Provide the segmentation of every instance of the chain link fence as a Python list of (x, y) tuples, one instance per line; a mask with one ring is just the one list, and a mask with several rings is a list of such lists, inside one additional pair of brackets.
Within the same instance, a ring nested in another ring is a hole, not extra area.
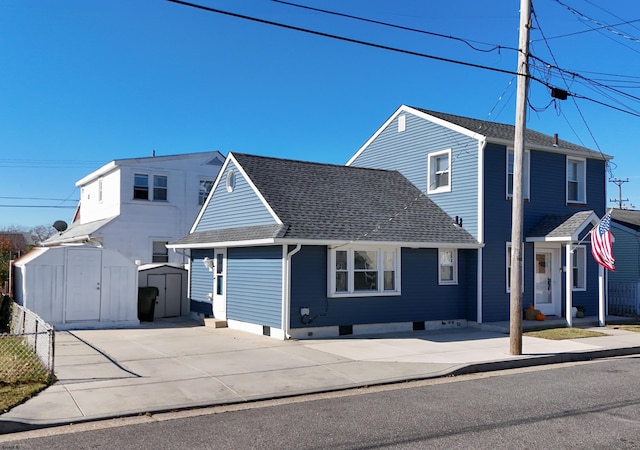
[(55, 333), (53, 327), (46, 323), (37, 315), (12, 301), (7, 302), (5, 297), (2, 302), (3, 319), (0, 323), (0, 372), (0, 384), (12, 384), (36, 381), (44, 381), (53, 379), (54, 373), (54, 355)]

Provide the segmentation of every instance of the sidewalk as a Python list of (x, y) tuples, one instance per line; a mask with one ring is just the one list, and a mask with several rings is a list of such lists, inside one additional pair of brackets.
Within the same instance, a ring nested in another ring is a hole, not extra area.
[(35, 397), (0, 416), (0, 434), (35, 428), (132, 415), (273, 398), (459, 374), (640, 353), (640, 334), (608, 328), (593, 328), (609, 335), (601, 337), (554, 341), (523, 336), (523, 356), (509, 355), (509, 336), (498, 332), (471, 328), (299, 341), (283, 341), (233, 330), (204, 327), (191, 320), (147, 322), (137, 329), (87, 330), (56, 333), (55, 369), (58, 381)]

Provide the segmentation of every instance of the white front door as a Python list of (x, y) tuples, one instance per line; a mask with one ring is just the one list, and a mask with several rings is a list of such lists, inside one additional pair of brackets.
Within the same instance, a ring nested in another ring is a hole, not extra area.
[(226, 280), (227, 266), (226, 249), (215, 249), (214, 254), (215, 265), (214, 267), (213, 290), (213, 313), (215, 318), (226, 320)]
[(560, 299), (561, 293), (560, 260), (560, 248), (540, 248), (536, 248), (534, 267), (534, 281), (535, 285), (534, 304), (535, 309), (538, 309), (542, 314), (559, 316), (561, 303)]

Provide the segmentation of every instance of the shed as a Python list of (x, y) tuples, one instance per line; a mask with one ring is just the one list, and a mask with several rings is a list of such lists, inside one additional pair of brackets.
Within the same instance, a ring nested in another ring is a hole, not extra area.
[(37, 247), (14, 263), (14, 295), (17, 302), (37, 314), (44, 320), (58, 329), (89, 328), (106, 328), (139, 325), (137, 317), (137, 268), (134, 263), (115, 250), (86, 246), (61, 246), (57, 247)]
[(190, 315), (190, 309), (189, 300), (187, 296), (188, 271), (180, 266), (166, 263), (157, 263), (155, 264), (147, 264), (139, 266), (138, 271), (138, 281), (139, 287), (157, 287), (159, 292), (156, 301), (154, 312), (154, 318), (185, 316)]

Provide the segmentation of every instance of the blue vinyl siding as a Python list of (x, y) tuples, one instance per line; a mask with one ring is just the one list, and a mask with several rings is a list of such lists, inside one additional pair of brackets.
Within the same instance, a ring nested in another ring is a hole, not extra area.
[(282, 246), (269, 246), (267, 247), (232, 248), (227, 249), (227, 318), (244, 322), (277, 328), (282, 328), (281, 320), (282, 306), (282, 276), (283, 272), (282, 255)]
[(477, 239), (478, 230), (478, 141), (469, 137), (411, 114), (406, 114), (406, 130), (398, 133), (397, 118), (393, 120), (363, 152), (350, 164), (353, 166), (392, 170), (398, 170), (426, 195), (427, 189), (427, 170), (428, 154), (445, 150), (451, 148), (451, 176), (452, 190), (448, 193), (432, 194), (428, 196), (439, 206), (452, 217), (458, 216), (463, 219), (463, 227)]
[(204, 266), (203, 261), (205, 257), (213, 258), (213, 249), (193, 249), (191, 252), (192, 259), (189, 273), (190, 277), (190, 289), (189, 296), (191, 303), (191, 311), (212, 315), (212, 301), (208, 299), (208, 294), (212, 293), (213, 287), (213, 274)]
[[(396, 296), (333, 298), (327, 298), (327, 248), (323, 246), (304, 246), (292, 259), (291, 316), (291, 328), (296, 328), (400, 322), (429, 321), (467, 319), (470, 313), (475, 314), (475, 304), (470, 312), (468, 300), (476, 297), (475, 269), (477, 256), (476, 250), (459, 250), (459, 285), (438, 286), (437, 249), (402, 249), (401, 262), (402, 266), (401, 285), (402, 295)], [(305, 324), (301, 321), (300, 308), (309, 308), (311, 323)], [(473, 283), (465, 282), (471, 278)]]
[[(218, 184), (215, 188), (213, 195), (197, 225), (195, 231), (202, 231), (251, 226), (275, 224), (275, 220), (259, 197), (248, 182), (234, 164), (230, 162), (225, 169)], [(227, 192), (226, 181), (229, 170), (234, 170), (235, 178), (235, 187), (233, 192)]]
[[(485, 150), (485, 247), (483, 251), (483, 321), (488, 322), (509, 320), (509, 295), (506, 291), (506, 243), (511, 241), (511, 201), (506, 196), (506, 147), (502, 145), (488, 144)], [(530, 199), (524, 203), (523, 231), (525, 239), (530, 231), (547, 215), (560, 215), (571, 214), (584, 210), (593, 210), (599, 215), (603, 214), (605, 207), (605, 161), (587, 159), (587, 203), (583, 205), (566, 205), (566, 155), (532, 150), (530, 154)], [(534, 281), (533, 276), (535, 252), (533, 243), (524, 243), (524, 282), (523, 305), (533, 304)], [(574, 303), (580, 302), (591, 304), (595, 294), (597, 300), (597, 268), (591, 264), (592, 259), (588, 254), (587, 292), (574, 292)], [(564, 302), (565, 291), (563, 287), (561, 294)], [(591, 282), (595, 280), (595, 288)]]
[(615, 239), (612, 245), (612, 249), (615, 260), (615, 272), (608, 273), (610, 282), (640, 282), (640, 235), (623, 230), (612, 225), (611, 230)]

